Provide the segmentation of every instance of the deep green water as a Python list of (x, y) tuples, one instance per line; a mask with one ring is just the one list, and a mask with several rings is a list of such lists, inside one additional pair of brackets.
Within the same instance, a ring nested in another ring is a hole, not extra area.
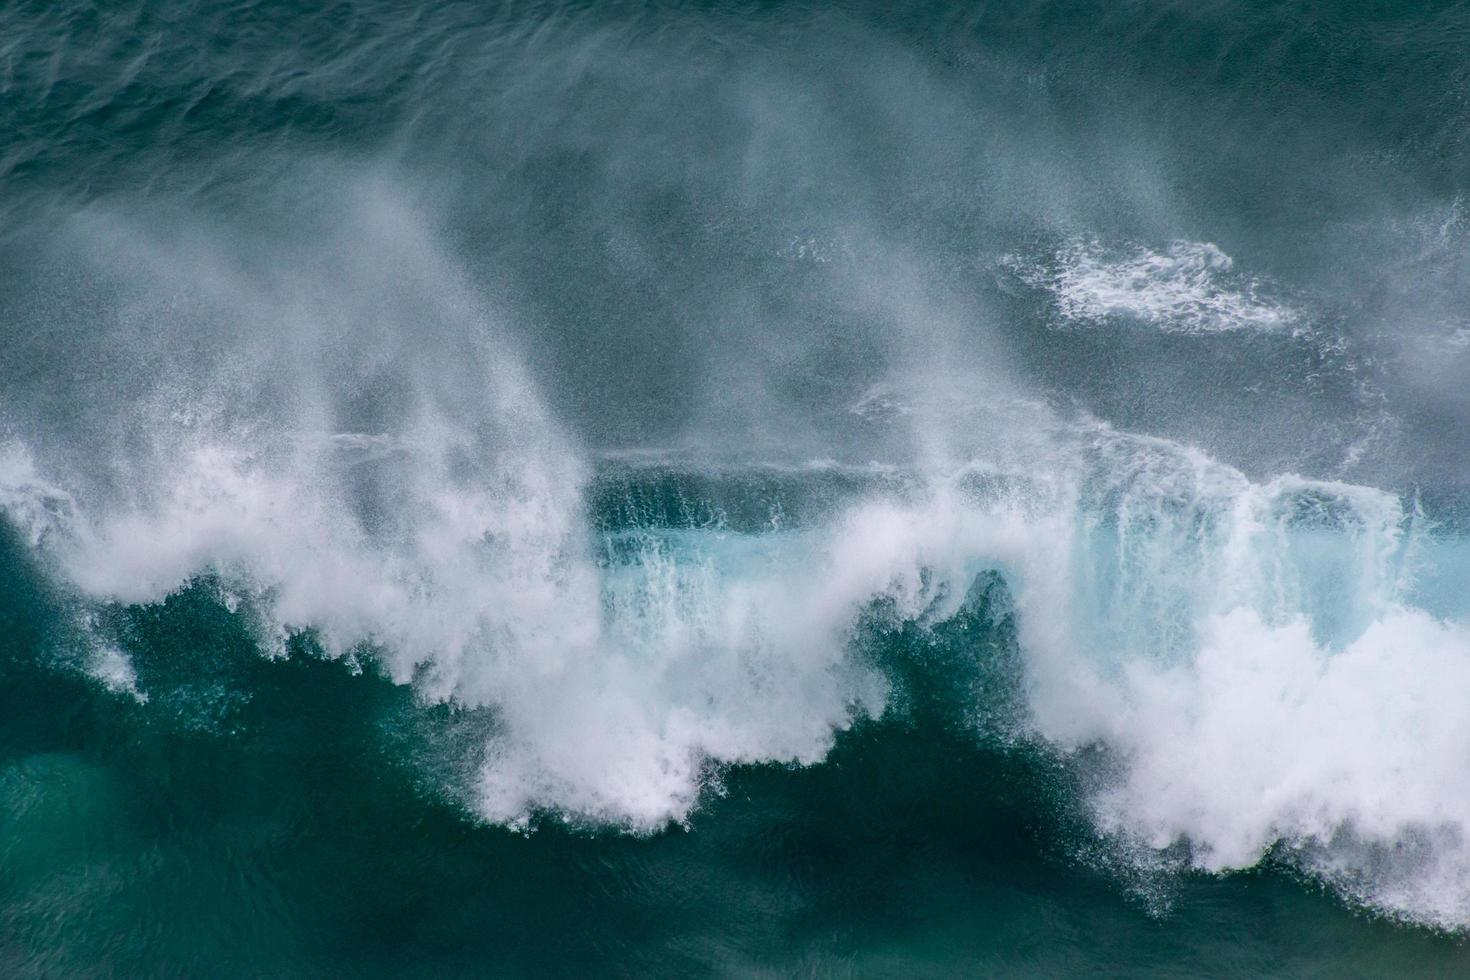
[(710, 4), (13, 0), (0, 6), (0, 976), (871, 976), (1452, 977), (1470, 974), (1470, 237), (1470, 4), (1244, 2)]

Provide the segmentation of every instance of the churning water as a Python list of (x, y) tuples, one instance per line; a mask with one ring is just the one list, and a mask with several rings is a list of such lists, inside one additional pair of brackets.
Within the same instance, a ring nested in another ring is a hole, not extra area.
[(730, 4), (15, 2), (0, 11), (0, 971), (12, 976), (679, 975), (1452, 975), (1470, 967), (1470, 454), (1470, 6), (1257, 3)]

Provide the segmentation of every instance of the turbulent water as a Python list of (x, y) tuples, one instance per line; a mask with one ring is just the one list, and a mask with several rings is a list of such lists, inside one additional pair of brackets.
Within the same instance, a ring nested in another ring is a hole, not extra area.
[(1470, 969), (1470, 400), (1470, 5), (1117, 2), (717, 4), (15, 0), (0, 7), (0, 971), (8, 976), (921, 975), (1450, 976)]

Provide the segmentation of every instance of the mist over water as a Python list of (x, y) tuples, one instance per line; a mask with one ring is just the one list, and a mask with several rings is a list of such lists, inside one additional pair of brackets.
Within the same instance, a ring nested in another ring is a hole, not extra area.
[[(1011, 935), (983, 897), (1016, 874), (1108, 941), (1058, 940), (1040, 972), (1132, 963), (1187, 970), (1135, 929), (1251, 930), (1251, 906), (1234, 891), (1191, 906), (1201, 889), (1265, 882), (1305, 933), (1362, 935), (1336, 969), (1448, 968), (1470, 918), (1470, 591), (1470, 385), (1464, 9), (1031, 4), (991, 5), (339, 5), (15, 4), (0, 12), (0, 681), (14, 721), (0, 717), (0, 860), (15, 876), (0, 892), (1, 962), (27, 975), (81, 975), (153, 961), (220, 966), (209, 947), (159, 933), (99, 959), (93, 939), (48, 946), (47, 922), (122, 894), (141, 910), (182, 871), (118, 871), (114, 893), (76, 884), (158, 836), (137, 813), (235, 811), (251, 904), (314, 904), (309, 870), (336, 859), (411, 892), (429, 879), (352, 855), (429, 825), (413, 854), (464, 900), (433, 915), (476, 921), (483, 861), (553, 905), (595, 880), (708, 881), (686, 927), (636, 888), (600, 905), (587, 956), (612, 972), (890, 971), (1022, 967), (970, 935)], [(800, 917), (853, 882), (902, 882), (892, 863), (928, 846), (950, 856), (890, 889), (938, 910), (883, 948), (850, 938), (864, 912), (827, 910), (843, 939)], [(236, 961), (226, 972), (333, 972), (357, 961), (273, 921), (258, 918), (270, 959)], [(739, 895), (778, 874), (800, 877), (783, 940), (742, 925)], [(47, 851), (49, 807), (127, 829), (67, 859)], [(332, 788), (272, 805), (211, 797), (231, 765), (267, 800), (320, 765)], [(474, 970), (408, 935), (377, 969)], [(966, 819), (999, 850), (1045, 854), (1022, 871), (969, 863)], [(507, 972), (587, 969), (588, 961), (505, 949)], [(791, 834), (763, 879), (728, 855)], [(793, 868), (866, 848), (869, 872)], [(297, 841), (290, 871), (250, 834)], [(1272, 969), (1218, 950), (1220, 972)], [(212, 828), (169, 847), (216, 849)]]

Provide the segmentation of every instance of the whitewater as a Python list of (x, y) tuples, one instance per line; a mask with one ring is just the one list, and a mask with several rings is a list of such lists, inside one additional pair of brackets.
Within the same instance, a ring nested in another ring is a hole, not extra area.
[[(1195, 448), (997, 395), (969, 408), (888, 389), (923, 456), (903, 467), (815, 461), (734, 461), (644, 452), (620, 459), (587, 457), (556, 422), (484, 312), (421, 238), (425, 300), (445, 336), (464, 343), (455, 375), (417, 377), (395, 400), (393, 430), (349, 433), (311, 426), (323, 399), (353, 394), (311, 375), (289, 386), (312, 394), (272, 423), (228, 419), (227, 406), (174, 391), (146, 420), (142, 476), (108, 474), (105, 491), (77, 484), (17, 440), (6, 449), (0, 495), (7, 516), (75, 597), (87, 648), (77, 665), (132, 698), (149, 696), (95, 612), (100, 604), (155, 604), (206, 576), (226, 604), (249, 607), (263, 656), (285, 656), (292, 637), (305, 632), (325, 656), (366, 661), (426, 699), (493, 711), (476, 774), (451, 787), (482, 819), (524, 828), (541, 813), (646, 833), (688, 818), (725, 765), (769, 762), (820, 764), (838, 731), (885, 710), (889, 680), (851, 651), (860, 613), (881, 601), (888, 618), (929, 625), (954, 619), (981, 574), (998, 572), (1014, 601), (1024, 668), (1009, 740), (1038, 739), (1062, 758), (1101, 747), (1113, 769), (1088, 798), (1100, 834), (1214, 872), (1248, 868), (1276, 848), (1365, 906), (1454, 930), (1467, 922), (1470, 800), (1453, 778), (1470, 745), (1470, 727), (1454, 705), (1470, 676), (1470, 638), (1457, 585), (1469, 559), (1457, 533), (1438, 532), (1412, 501), (1362, 485), (1284, 475), (1257, 482)], [(697, 475), (721, 488), (685, 513), (589, 515), (589, 491), (630, 503), (655, 480)], [(1144, 281), (1132, 265), (1116, 271), (1121, 287), (1161, 314), (1216, 261), (1194, 266), (1183, 286), (1167, 262)], [(344, 357), (402, 365), (415, 358), (384, 333)], [(772, 471), (793, 485), (790, 505), (760, 490)], [(1247, 304), (1239, 295), (1200, 285), (1213, 303)], [(412, 227), (399, 215), (392, 239), (401, 247)], [(752, 513), (732, 520), (724, 495)]]
[[(1260, 931), (1266, 894), (1282, 924), (1232, 963), (1238, 972), (1292, 972), (1270, 956), (1298, 942), (1318, 969), (1460, 962), (1470, 907), (1470, 344), (1463, 128), (1464, 10), (1291, 13), (1270, 3), (1128, 10), (1036, 2), (997, 9), (712, 5), (342, 7), (16, 4), (0, 17), (0, 677), (0, 963), (18, 975), (83, 975), (163, 963), (242, 974), (373, 970), (739, 974), (1117, 968), (1191, 969), (1173, 949)], [(505, 897), (524, 887), (564, 918), (590, 907), (585, 945), (512, 920)], [(1049, 896), (1026, 925), (998, 913), (1004, 876), (1012, 895)], [(205, 918), (234, 901), (253, 910), (218, 944)], [(53, 930), (107, 909), (119, 917), (66, 943)], [(135, 917), (166, 930), (111, 949)], [(303, 914), (347, 909), (318, 931)]]

